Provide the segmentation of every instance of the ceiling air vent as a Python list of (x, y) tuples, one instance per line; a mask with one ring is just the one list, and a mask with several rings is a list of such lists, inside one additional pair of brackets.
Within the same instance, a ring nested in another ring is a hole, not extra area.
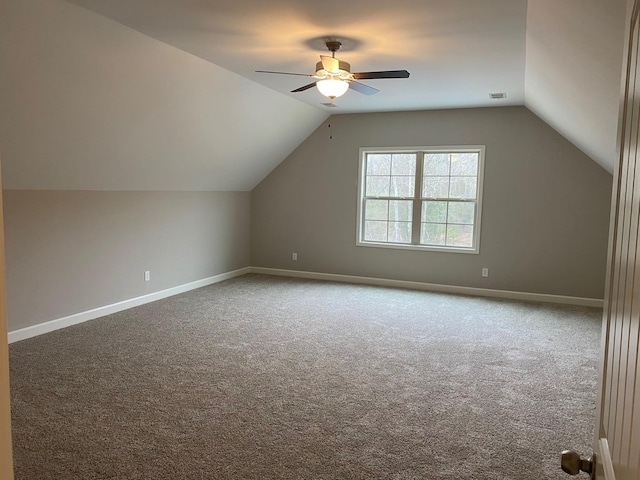
[(507, 97), (506, 93), (490, 93), (489, 95), (490, 99), (495, 100), (500, 99), (504, 99)]
[(325, 103), (321, 103), (321, 105), (331, 108), (337, 108), (337, 105), (336, 105), (332, 103), (329, 102)]

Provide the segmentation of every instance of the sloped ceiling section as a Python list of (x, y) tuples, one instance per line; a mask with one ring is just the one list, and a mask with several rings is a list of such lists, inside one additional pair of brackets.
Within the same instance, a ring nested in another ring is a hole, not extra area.
[(10, 189), (119, 190), (212, 190), (249, 191), (317, 127), (327, 117), (326, 113), (80, 7), (58, 0), (0, 0), (0, 147), (2, 151), (3, 187)]
[[(367, 96), (351, 91), (338, 99), (332, 113), (411, 110), (489, 106), (520, 105), (524, 102), (524, 61), (527, 0), (321, 0), (68, 0), (150, 36), (191, 53), (240, 75), (319, 108), (326, 99), (315, 89), (293, 94), (289, 92), (309, 82), (305, 77), (261, 74), (254, 70), (269, 70), (304, 73), (313, 73), (320, 54), (329, 54), (323, 40), (333, 36), (344, 42), (337, 57), (350, 63), (354, 72), (406, 69), (412, 74), (408, 80), (372, 80), (366, 83), (381, 90), (377, 95)], [(490, 92), (506, 92), (507, 98), (496, 102), (489, 98)]]
[(617, 127), (622, 65), (624, 26), (626, 4), (625, 0), (529, 0), (528, 5), (526, 38), (525, 105), (536, 114), (607, 170), (612, 173), (616, 158)]
[[(405, 68), (411, 72), (410, 79), (373, 81), (371, 85), (381, 89), (380, 93), (370, 97), (350, 92), (335, 101), (338, 106), (329, 113), (459, 108), (481, 106), (525, 105), (611, 173), (615, 159), (618, 101), (623, 45), (625, 0), (396, 0), (323, 0), (273, 0), (266, 2), (255, 0), (69, 0), (157, 39), (184, 50), (249, 79), (317, 107), (324, 100), (315, 88), (291, 95), (289, 91), (305, 83), (302, 77), (258, 74), (256, 69), (309, 73), (319, 53), (327, 53), (321, 39), (333, 36), (346, 40), (338, 55), (359, 71)], [(488, 93), (506, 92), (507, 99), (490, 100)]]

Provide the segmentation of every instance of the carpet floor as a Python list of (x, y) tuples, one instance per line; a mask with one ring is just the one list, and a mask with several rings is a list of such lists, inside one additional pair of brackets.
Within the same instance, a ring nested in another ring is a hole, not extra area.
[(600, 309), (517, 302), (251, 274), (10, 345), (10, 359), (15, 468), (16, 480), (79, 479), (486, 479), (533, 480), (566, 478), (559, 468), (559, 453), (567, 447), (590, 454), (595, 418), (598, 349), (602, 313)]

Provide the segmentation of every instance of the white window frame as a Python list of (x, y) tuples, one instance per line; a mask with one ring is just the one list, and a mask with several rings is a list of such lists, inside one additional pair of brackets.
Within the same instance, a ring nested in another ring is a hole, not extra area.
[[(412, 250), (474, 254), (478, 254), (480, 250), (480, 241), (485, 155), (485, 145), (465, 145), (461, 146), (432, 146), (410, 147), (361, 147), (359, 151), (359, 162), (357, 212), (356, 246)], [(364, 234), (364, 211), (366, 176), (365, 164), (367, 155), (377, 153), (417, 153), (416, 164), (416, 186), (413, 197), (404, 198), (414, 200), (414, 211), (413, 222), (420, 221), (422, 174), (422, 162), (424, 154), (439, 153), (478, 153), (477, 191), (474, 224), (473, 247), (423, 245), (414, 243), (408, 244), (365, 241), (363, 238)], [(419, 205), (419, 210), (415, 212), (415, 205)]]

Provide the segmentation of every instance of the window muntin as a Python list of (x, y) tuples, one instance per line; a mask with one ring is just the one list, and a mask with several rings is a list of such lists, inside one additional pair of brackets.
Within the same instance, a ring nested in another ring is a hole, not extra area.
[(484, 153), (484, 146), (467, 147), (447, 147), (406, 149), (361, 149), (358, 238), (357, 245), (438, 250), (477, 253), (479, 249), (480, 210)]

